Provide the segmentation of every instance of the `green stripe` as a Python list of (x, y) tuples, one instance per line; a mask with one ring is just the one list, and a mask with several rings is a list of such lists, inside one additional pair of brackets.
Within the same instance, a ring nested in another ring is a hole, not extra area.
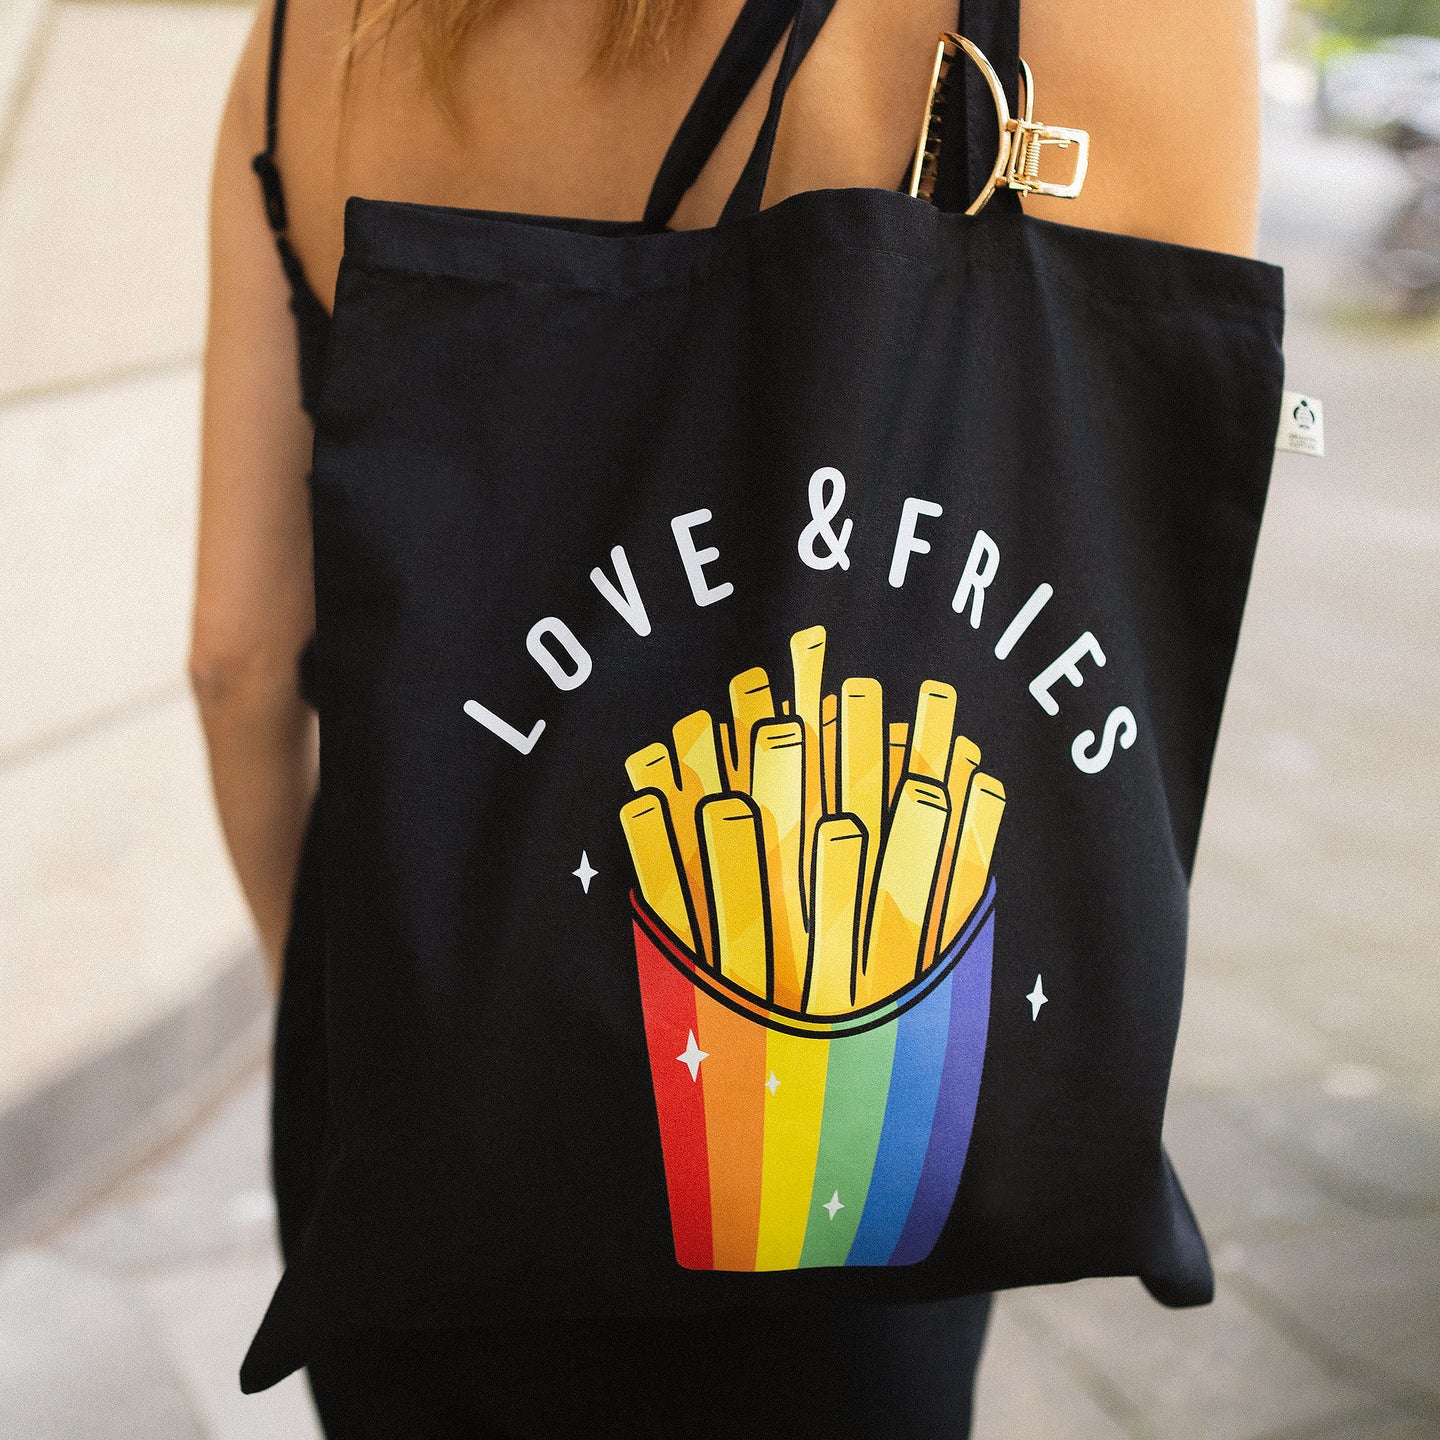
[[(805, 1238), (799, 1262), (801, 1268), (844, 1265), (863, 1211), (883, 1126), (897, 1031), (894, 1020), (859, 1033), (832, 1035), (818, 1155)], [(837, 1194), (842, 1207), (832, 1215), (825, 1207)]]

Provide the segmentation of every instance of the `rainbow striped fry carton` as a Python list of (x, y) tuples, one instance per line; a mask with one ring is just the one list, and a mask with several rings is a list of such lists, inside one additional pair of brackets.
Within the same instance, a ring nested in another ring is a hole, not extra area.
[(688, 1269), (750, 1272), (827, 1266), (900, 1265), (922, 1261), (935, 1245), (959, 1186), (973, 1125), (987, 1035), (992, 965), (995, 881), (991, 879), (962, 930), (944, 953), (909, 985), (877, 1004), (827, 1020), (780, 1008), (729, 982), (697, 959), (634, 893), (632, 898), (637, 964), (677, 1262)]

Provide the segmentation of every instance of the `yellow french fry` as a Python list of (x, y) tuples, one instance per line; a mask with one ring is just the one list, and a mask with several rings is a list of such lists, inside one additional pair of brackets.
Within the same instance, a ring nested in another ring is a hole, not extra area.
[(801, 844), (801, 869), (802, 899), (808, 916), (813, 839), (815, 828), (823, 814), (823, 792), (821, 746), (821, 708), (826, 635), (823, 627), (815, 626), (792, 635), (791, 654), (794, 690), (794, 715), (803, 724), (804, 744), (804, 799)]
[(768, 676), (762, 667), (754, 667), (734, 677), (730, 683), (729, 692), (733, 718), (732, 753), (726, 756), (728, 789), (750, 792), (753, 740), (753, 731), (756, 724), (774, 717), (776, 713)]
[[(708, 959), (709, 927), (706, 910), (695, 808), (706, 792), (706, 782), (712, 778), (718, 791), (718, 760), (711, 767), (717, 774), (704, 776), (682, 760), (679, 777), (670, 748), (658, 742), (645, 747), (626, 758), (626, 772), (637, 792), (652, 789), (664, 796), (682, 871), (696, 916), (698, 953), (702, 959)], [(687, 752), (705, 769), (703, 733), (712, 731), (707, 713), (698, 711), (673, 726), (676, 753), (684, 757)], [(713, 756), (713, 733), (709, 744)]]
[(888, 776), (887, 799), (889, 805), (894, 805), (904, 775), (909, 745), (909, 725), (905, 722), (891, 722), (888, 728), (888, 761), (887, 766)]
[(979, 771), (972, 778), (966, 797), (953, 871), (946, 901), (939, 948), (941, 954), (952, 945), (984, 892), (997, 835), (1005, 805), (1005, 790), (999, 779)]
[(825, 817), (816, 828), (810, 941), (803, 1009), (813, 1015), (840, 1015), (851, 1010), (854, 1003), (855, 968), (859, 942), (860, 890), (865, 868), (866, 835), (854, 816), (840, 815)]
[(844, 681), (840, 694), (839, 745), (839, 811), (855, 816), (866, 833), (865, 870), (861, 889), (860, 930), (864, 935), (883, 832), (883, 820), (889, 801), (887, 774), (887, 749), (882, 688), (877, 679), (853, 678)]
[(732, 793), (708, 797), (700, 803), (699, 814), (708, 893), (713, 922), (713, 951), (717, 968), (722, 976), (767, 1001), (771, 998), (769, 921), (762, 864), (762, 838), (760, 814), (750, 797)]
[(798, 1011), (802, 1000), (808, 940), (802, 909), (800, 847), (803, 824), (803, 772), (804, 740), (802, 723), (797, 719), (764, 722), (755, 729), (752, 771), (752, 796), (760, 812), (765, 850), (766, 878), (771, 918), (774, 1003)]
[(722, 791), (714, 724), (708, 711), (698, 711), (677, 721), (672, 730), (681, 792), (713, 795)]
[(665, 797), (657, 791), (647, 791), (629, 800), (621, 809), (620, 817), (642, 896), (652, 913), (662, 921), (686, 949), (695, 955), (695, 931), (685, 886), (682, 879)]
[(837, 786), (838, 778), (838, 697), (832, 693), (822, 697), (821, 714), (821, 750), (823, 805), (826, 814), (837, 814), (840, 809)]
[(637, 794), (620, 813), (644, 902), (678, 942), (736, 986), (780, 1008), (828, 1018), (879, 1003), (909, 985), (952, 946), (983, 895), (1005, 805), (1005, 789), (998, 779), (979, 772), (980, 752), (965, 736), (955, 736), (956, 688), (932, 679), (919, 686), (913, 723), (884, 721), (882, 687), (875, 679), (849, 678), (835, 695), (822, 691), (827, 633), (819, 625), (792, 635), (793, 698), (776, 703), (766, 671), (758, 666), (735, 676), (729, 687), (731, 717), (717, 725), (704, 710), (682, 717), (672, 728), (673, 747), (657, 742), (633, 753), (625, 766)]
[(655, 742), (630, 755), (625, 762), (626, 774), (637, 793), (646, 789), (656, 789), (668, 798), (677, 792), (678, 786), (671, 752), (664, 743)]
[(719, 761), (712, 719), (708, 712), (698, 711), (684, 717), (673, 726), (672, 731), (679, 781), (678, 792), (667, 796), (682, 866), (694, 909), (702, 958), (713, 963), (711, 928), (705, 889), (696, 808), (706, 796), (720, 793)]
[(935, 782), (906, 776), (893, 811), (882, 850), (875, 898), (869, 923), (862, 974), (857, 986), (857, 1005), (862, 1007), (878, 1002), (913, 980), (919, 971), (921, 952), (949, 810), (947, 791)]
[(964, 736), (957, 736), (953, 743), (945, 781), (950, 810), (936, 878), (935, 890), (930, 909), (925, 941), (922, 947), (922, 968), (928, 968), (942, 952), (940, 941), (947, 897), (963, 818), (966, 795), (973, 775), (980, 762), (981, 754), (978, 748)]
[(941, 782), (945, 780), (955, 719), (957, 696), (954, 686), (928, 679), (919, 689), (915, 719), (911, 732), (907, 766), (907, 773)]

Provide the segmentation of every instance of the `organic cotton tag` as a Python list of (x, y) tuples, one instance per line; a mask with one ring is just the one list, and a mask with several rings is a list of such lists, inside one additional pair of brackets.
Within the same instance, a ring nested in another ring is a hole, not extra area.
[(1283, 392), (1282, 408), (1276, 443), (1276, 450), (1319, 457), (1324, 455), (1323, 403), (1313, 395), (1305, 395), (1298, 392)]

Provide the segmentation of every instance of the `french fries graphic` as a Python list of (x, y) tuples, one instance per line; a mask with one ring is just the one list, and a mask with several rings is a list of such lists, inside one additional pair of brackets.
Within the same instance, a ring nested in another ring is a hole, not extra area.
[(729, 686), (730, 715), (718, 723), (704, 710), (677, 720), (668, 742), (656, 741), (628, 757), (626, 771), (637, 793), (619, 812), (642, 898), (650, 911), (700, 964), (769, 1007), (811, 1017), (840, 1017), (881, 1004), (917, 980), (945, 954), (984, 894), (1005, 803), (1004, 785), (980, 769), (980, 750), (955, 728), (960, 699), (952, 685), (926, 679), (903, 718), (886, 719), (881, 683), (871, 678), (847, 678), (834, 694), (823, 689), (826, 631), (817, 625), (792, 636), (790, 698), (778, 698), (770, 676), (758, 666), (735, 676)]

